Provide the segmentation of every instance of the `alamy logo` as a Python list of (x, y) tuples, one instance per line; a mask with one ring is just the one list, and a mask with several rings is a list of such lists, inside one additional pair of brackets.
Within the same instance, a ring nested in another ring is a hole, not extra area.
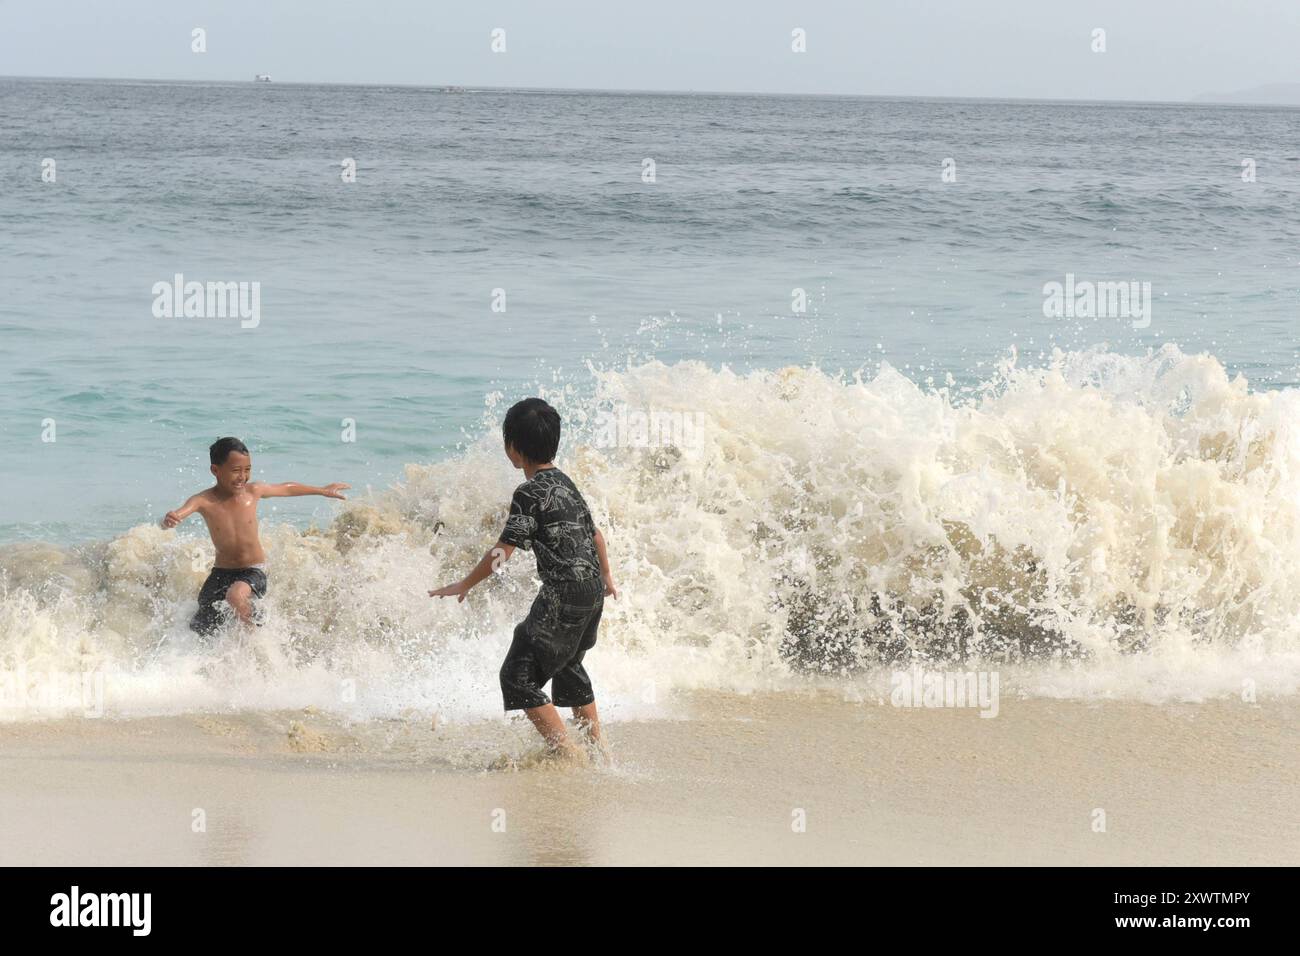
[(1151, 282), (1077, 281), (1073, 273), (1067, 273), (1065, 284), (1054, 280), (1043, 285), (1043, 315), (1049, 318), (1114, 318), (1133, 319), (1133, 329), (1147, 328), (1151, 322)]
[(51, 897), (50, 925), (57, 927), (131, 927), (135, 936), (149, 936), (151, 928), (151, 893), (93, 893), (82, 895), (78, 886), (72, 885), (70, 893), (58, 893)]
[(621, 404), (613, 411), (602, 410), (596, 414), (594, 446), (604, 448), (640, 448), (669, 446), (692, 447), (700, 442), (700, 422), (696, 413), (690, 412), (632, 408)]
[(152, 287), (153, 300), (152, 311), (155, 318), (240, 318), (241, 328), (256, 328), (260, 323), (260, 281), (212, 282), (186, 281), (183, 274), (176, 273), (172, 282), (158, 281)]
[(955, 672), (925, 671), (918, 667), (910, 670), (894, 672), (891, 677), (891, 703), (896, 707), (953, 708), (979, 708), (981, 718), (995, 718), (999, 711), (999, 672)]

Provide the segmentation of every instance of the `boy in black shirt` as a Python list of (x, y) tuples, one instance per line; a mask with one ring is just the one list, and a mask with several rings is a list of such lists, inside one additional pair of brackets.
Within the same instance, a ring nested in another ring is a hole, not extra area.
[[(560, 417), (553, 407), (538, 397), (517, 402), (506, 415), (503, 425), (504, 450), (514, 466), (523, 470), (526, 480), (514, 492), (508, 519), (497, 543), (462, 581), (427, 593), (431, 596), (456, 596), (462, 602), (469, 591), (507, 561), (517, 547), (534, 550), (542, 585), (526, 619), (515, 628), (513, 640), (499, 675), (506, 711), (522, 709), (553, 750), (570, 755), (577, 754), (555, 706), (572, 708), (575, 720), (595, 744), (600, 745), (600, 731), (594, 693), (582, 662), (584, 655), (595, 643), (605, 595), (616, 598), (602, 533), (596, 528), (584, 499), (572, 481), (553, 464), (560, 437)], [(550, 680), (554, 705), (541, 689)]]

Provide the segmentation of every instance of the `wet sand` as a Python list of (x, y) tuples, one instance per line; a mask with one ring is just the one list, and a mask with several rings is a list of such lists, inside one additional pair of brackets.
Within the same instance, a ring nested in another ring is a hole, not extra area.
[[(526, 723), (491, 721), (432, 727), (427, 715), (353, 725), (317, 711), (211, 714), (132, 719), (77, 719), (0, 724), (0, 865), (559, 864), (1216, 864), (1300, 864), (1300, 703), (1294, 699), (1166, 705), (1003, 699), (998, 717), (984, 720), (971, 710), (894, 708), (887, 703), (853, 703), (825, 694), (690, 695), (678, 704), (683, 719), (612, 723), (606, 730), (614, 755), (612, 767), (487, 770), (504, 755), (526, 757), (535, 743)], [(1096, 809), (1104, 810), (1106, 832), (1095, 832)]]

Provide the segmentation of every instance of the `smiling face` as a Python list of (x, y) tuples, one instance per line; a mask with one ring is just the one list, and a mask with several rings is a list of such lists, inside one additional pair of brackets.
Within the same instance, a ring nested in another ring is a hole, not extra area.
[(251, 478), (251, 456), (235, 451), (230, 451), (224, 463), (210, 466), (219, 488), (226, 493), (234, 494), (242, 492)]

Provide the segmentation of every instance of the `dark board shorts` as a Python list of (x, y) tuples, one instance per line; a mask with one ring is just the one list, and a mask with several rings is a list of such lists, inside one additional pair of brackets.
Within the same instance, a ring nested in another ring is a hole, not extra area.
[(533, 603), (527, 618), (515, 628), (513, 639), (500, 672), (500, 680), (505, 710), (531, 709), (551, 702), (541, 688), (549, 681), (555, 706), (578, 707), (592, 703), (595, 698), (590, 679), (583, 665), (583, 657), (594, 645), (603, 608), (604, 584), (597, 579), (590, 582), (556, 585), (544, 584)]
[(265, 571), (257, 566), (237, 569), (213, 568), (201, 589), (198, 600), (199, 608), (190, 623), (190, 628), (203, 636), (210, 635), (226, 620), (226, 613), (220, 605), (225, 601), (227, 591), (234, 583), (243, 582), (249, 585), (255, 598), (263, 598), (267, 592), (268, 581)]

